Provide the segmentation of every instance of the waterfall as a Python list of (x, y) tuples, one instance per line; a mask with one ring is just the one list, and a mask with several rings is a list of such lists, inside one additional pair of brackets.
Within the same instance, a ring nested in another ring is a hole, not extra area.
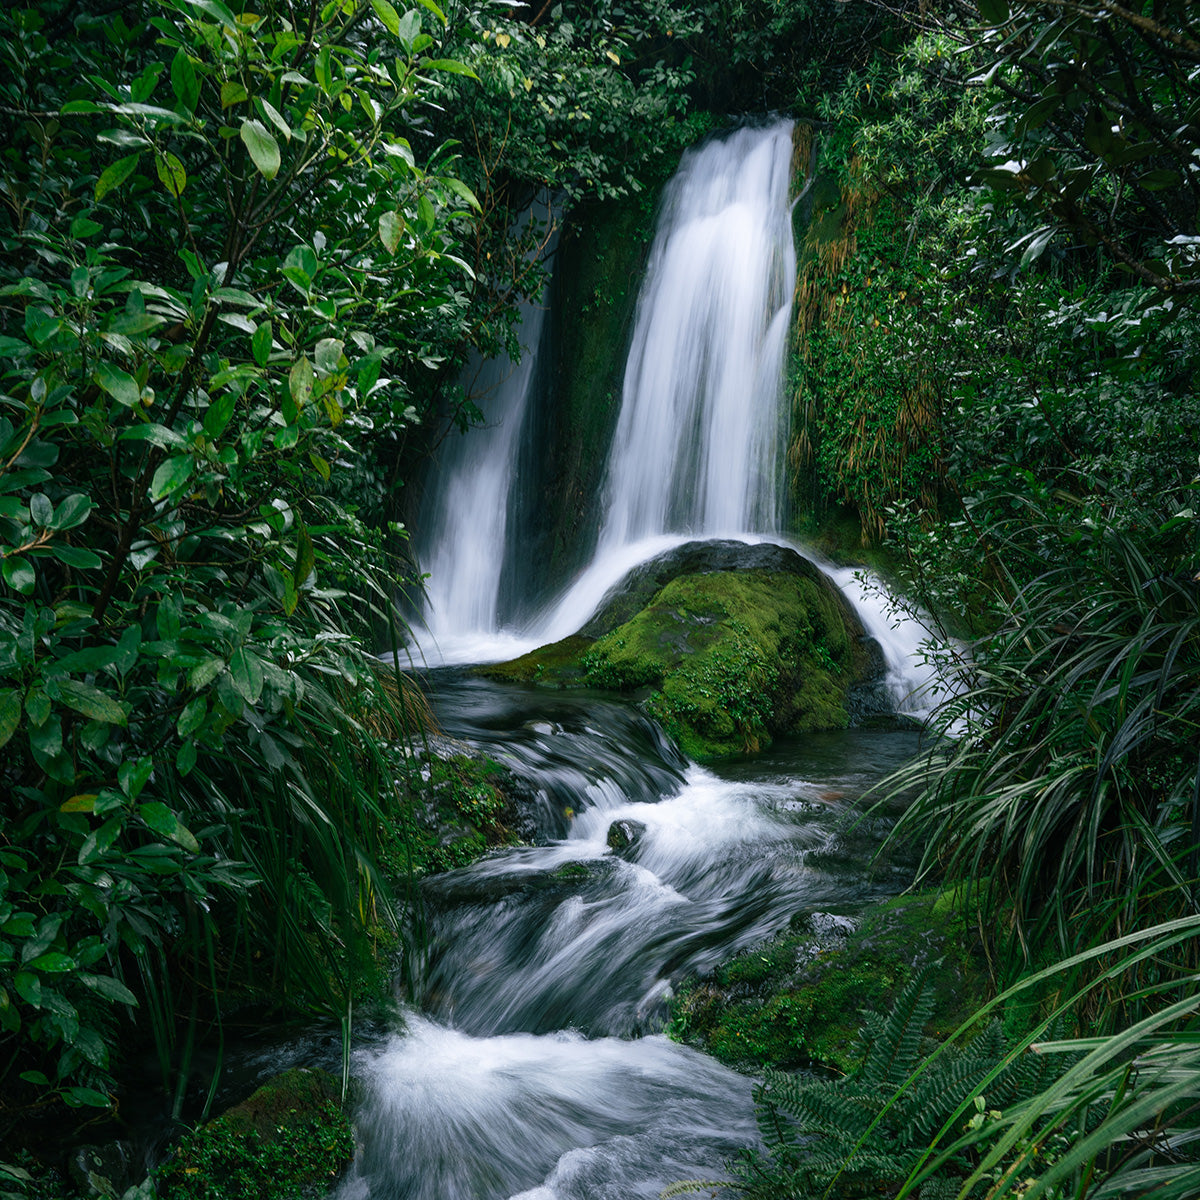
[[(796, 274), (791, 207), (792, 121), (742, 128), (688, 151), (665, 189), (645, 279), (639, 293), (616, 425), (605, 468), (595, 554), (589, 566), (543, 611), (522, 626), (507, 623), (501, 578), (527, 579), (531, 539), (513, 526), (518, 503), (517, 470), (543, 326), (542, 303), (523, 309), (520, 360), (479, 364), (486, 427), (461, 439), (443, 468), (420, 561), (429, 575), (426, 622), (430, 638), (420, 637), (412, 657), (423, 664), (476, 663), (510, 658), (576, 632), (629, 570), (669, 548), (696, 537), (772, 541), (813, 554), (783, 535), (785, 482), (782, 449), (786, 445), (788, 407), (783, 375)], [(932, 671), (922, 664), (918, 646), (929, 634), (919, 622), (890, 613), (886, 596), (859, 584), (853, 572), (826, 567), (884, 649), (897, 708), (920, 714)]]
[(746, 128), (687, 153), (667, 188), (647, 275), (639, 297), (635, 327), (625, 374), (621, 410), (608, 462), (600, 554), (664, 532), (707, 536), (779, 529), (782, 517), (780, 449), (786, 442), (787, 414), (781, 379), (796, 271), (789, 199), (792, 123), (785, 120), (766, 128)]
[[(434, 642), (468, 655), (478, 639), (485, 643), (502, 630), (502, 582), (506, 566), (524, 531), (514, 528), (511, 514), (516, 507), (517, 467), (545, 322), (548, 285), (537, 298), (520, 304), (517, 334), (520, 351), (517, 361), (505, 354), (488, 360), (476, 355), (464, 369), (464, 388), (483, 415), (483, 427), (450, 439), (444, 447), (431, 495), (422, 514), (416, 549), (422, 570), (428, 574), (423, 607), (423, 621)], [(517, 235), (533, 224), (541, 228), (549, 224), (549, 200), (542, 195), (518, 223)], [(552, 255), (557, 235), (552, 227), (539, 251), (544, 261)]]

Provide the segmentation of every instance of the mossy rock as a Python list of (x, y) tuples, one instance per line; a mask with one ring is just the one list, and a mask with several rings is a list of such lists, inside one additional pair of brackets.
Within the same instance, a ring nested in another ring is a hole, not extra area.
[(672, 1001), (670, 1032), (676, 1039), (694, 1044), (732, 1067), (757, 1073), (766, 1067), (826, 1066), (845, 1073), (857, 1066), (855, 1040), (866, 1010), (886, 1014), (896, 994), (917, 972), (927, 968), (935, 996), (935, 1011), (925, 1033), (942, 1041), (989, 995), (986, 958), (965, 897), (954, 892), (932, 892), (899, 897), (870, 907), (853, 926), (813, 919), (826, 914), (801, 914), (790, 930), (725, 962), (707, 978), (687, 981)]
[(883, 673), (882, 655), (837, 587), (812, 563), (787, 547), (719, 541), (686, 543), (633, 571), (578, 634), (501, 665), (481, 669), (488, 677), (569, 687), (581, 685), (643, 693), (643, 706), (691, 757), (704, 762), (755, 752), (767, 748), (777, 736), (846, 727), (853, 711), (870, 711), (859, 699)]
[(327, 1072), (297, 1068), (275, 1077), (243, 1102), (182, 1139), (160, 1170), (157, 1183), (160, 1200), (292, 1200), (324, 1196), (354, 1156), (355, 1141), (350, 1123), (341, 1108), (339, 1083)]

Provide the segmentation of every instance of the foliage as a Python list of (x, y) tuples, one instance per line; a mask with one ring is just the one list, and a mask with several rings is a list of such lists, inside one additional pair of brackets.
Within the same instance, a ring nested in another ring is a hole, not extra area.
[(822, 935), (806, 920), (793, 918), (792, 929), (723, 963), (710, 977), (686, 983), (671, 1001), (671, 1036), (697, 1045), (729, 1065), (745, 1070), (822, 1066), (846, 1073), (859, 1065), (862, 1047), (854, 1038), (863, 1012), (886, 1010), (900, 987), (936, 960), (938, 969), (926, 972), (935, 1005), (926, 1032), (935, 1037), (947, 1036), (990, 991), (968, 893), (917, 893), (868, 907), (853, 927), (836, 936)]
[(293, 1200), (297, 1197), (326, 1195), (334, 1179), (355, 1155), (355, 1140), (351, 1126), (337, 1101), (338, 1082), (320, 1072), (292, 1070), (267, 1083), (245, 1102), (180, 1140), (156, 1175), (156, 1194), (162, 1200)]
[[(984, 56), (979, 76), (999, 89), (990, 121), (982, 179), (995, 191), (998, 212), (1015, 207), (1027, 214), (1024, 226), (1006, 248), (1028, 261), (1040, 255), (1062, 230), (1095, 248), (1138, 282), (1168, 296), (1186, 297), (1199, 290), (1196, 228), (1200, 196), (1199, 136), (1192, 118), (1199, 95), (1200, 32), (1194, 7), (1184, 0), (1167, 0), (1152, 7), (1092, 6), (1076, 2), (984, 0), (977, 4), (954, 1), (939, 12), (938, 27)], [(1029, 229), (1029, 217), (1042, 222)]]
[(939, 712), (942, 731), (951, 735), (895, 782), (923, 788), (895, 832), (929, 847), (925, 862), (966, 880), (990, 874), (989, 906), (1012, 900), (1018, 931), (1026, 942), (1053, 935), (1064, 953), (1105, 931), (1129, 929), (1152, 914), (1191, 908), (1197, 871), (1197, 735), (1200, 728), (1200, 593), (1195, 576), (1194, 542), (1177, 540), (1196, 525), (1189, 512), (1140, 544), (1115, 531), (1064, 530), (1056, 522), (1026, 529), (1023, 536), (1050, 542), (1044, 556), (1053, 564), (1068, 556), (1052, 543), (1069, 538), (1071, 566), (1053, 565), (1014, 595), (1006, 625), (972, 647), (961, 668), (962, 689)]
[[(986, 1083), (989, 1103), (1002, 1105), (1039, 1087), (1053, 1072), (1046, 1060), (1028, 1054), (1005, 1065), (1007, 1043), (998, 1021), (993, 1021), (962, 1049), (946, 1043), (927, 1070), (917, 1070), (929, 1050), (922, 1032), (933, 1010), (933, 996), (923, 973), (902, 989), (887, 1017), (871, 1013), (860, 1033), (861, 1065), (847, 1077), (805, 1078), (768, 1070), (754, 1097), (765, 1154), (750, 1150), (735, 1168), (737, 1182), (726, 1187), (751, 1197), (858, 1196), (898, 1186), (913, 1171), (927, 1147), (935, 1146), (968, 1098)], [(966, 1159), (949, 1152), (938, 1159), (939, 1182), (965, 1178), (970, 1166)]]
[(409, 115), (437, 92), (435, 77), (467, 70), (436, 55), (432, 7), (400, 15), (380, 1), (312, 10), (300, 25), (286, 4), (236, 16), (219, 0), (197, 6), (163, 0), (99, 20), (60, 4), (3, 13), (4, 103), (23, 117), (2, 155), (8, 214), (0, 263), (0, 786), (11, 799), (0, 818), (0, 1014), (6, 1100), (18, 1108), (50, 1101), (106, 1105), (121, 1011), (139, 1005), (168, 1075), (188, 1067), (199, 1018), (213, 1016), (221, 993), (253, 986), (294, 1006), (331, 1009), (348, 1021), (354, 974), (376, 923), (392, 921), (371, 856), (379, 827), (396, 805), (388, 741), (412, 736), (421, 711), (363, 650), (369, 617), (386, 624), (396, 570), (382, 525), (366, 523), (349, 497), (373, 480), (372, 449), (415, 418), (412, 389), (461, 333), (466, 277), (454, 231), (473, 203), (440, 147), (421, 165), (403, 132)]

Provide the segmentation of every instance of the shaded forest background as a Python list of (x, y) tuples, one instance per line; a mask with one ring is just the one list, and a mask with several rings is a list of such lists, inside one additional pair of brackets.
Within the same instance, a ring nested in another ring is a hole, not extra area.
[[(1200, 27), (1184, 1), (887, 6), (826, 0), (512, 4), (267, 3), (240, 14), (220, 0), (167, 0), (106, 8), (49, 2), (0, 14), (0, 794), (0, 1136), (18, 1148), (37, 1122), (112, 1107), (130, 1045), (151, 1044), (177, 1114), (194, 1082), (196, 1047), (242, 1005), (333, 1016), (343, 1027), (415, 913), (403, 900), (423, 852), (414, 816), (423, 784), (406, 751), (427, 723), (418, 694), (373, 657), (397, 629), (397, 587), (415, 587), (405, 550), (406, 491), (433, 445), (480, 418), (457, 378), (469, 352), (514, 348), (515, 304), (542, 284), (529, 252), (545, 230), (513, 237), (513, 218), (545, 187), (568, 223), (602, 206), (652, 206), (684, 147), (746, 113), (788, 112), (809, 128), (818, 153), (807, 187), (789, 383), (795, 401), (790, 456), (797, 526), (833, 547), (881, 547), (887, 571), (940, 625), (937, 653), (962, 683), (938, 718), (957, 735), (911, 769), (920, 794), (897, 834), (928, 844), (926, 871), (970, 884), (997, 952), (997, 993), (1056, 957), (1072, 963), (1049, 1010), (1109, 1047), (1047, 1110), (1055, 1130), (1107, 1103), (1107, 1134), (1035, 1171), (1037, 1105), (975, 1131), (979, 1176), (1001, 1163), (1000, 1194), (1037, 1175), (1031, 1195), (1195, 1195), (1195, 939), (1200, 819), (1200, 577), (1196, 291), (1200, 290)], [(495, 817), (486, 780), (455, 779), (463, 819)], [(783, 1152), (768, 1163), (773, 1195), (805, 1194)], [(1162, 1046), (1172, 1047), (1170, 1079), (1153, 1073)]]

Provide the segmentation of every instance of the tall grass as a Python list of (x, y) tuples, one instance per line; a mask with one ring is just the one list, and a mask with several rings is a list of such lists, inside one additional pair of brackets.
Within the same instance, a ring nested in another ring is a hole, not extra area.
[(1159, 558), (1123, 534), (1107, 532), (1080, 548), (1080, 562), (1048, 571), (1014, 594), (1006, 626), (975, 645), (961, 667), (961, 689), (938, 714), (944, 738), (892, 782), (919, 790), (893, 836), (928, 847), (922, 868), (978, 883), (986, 918), (1010, 921), (1021, 961), (1048, 939), (1063, 955), (1161, 918), (1197, 910), (1197, 839), (1200, 809), (1200, 597), (1193, 558), (1183, 551)]

